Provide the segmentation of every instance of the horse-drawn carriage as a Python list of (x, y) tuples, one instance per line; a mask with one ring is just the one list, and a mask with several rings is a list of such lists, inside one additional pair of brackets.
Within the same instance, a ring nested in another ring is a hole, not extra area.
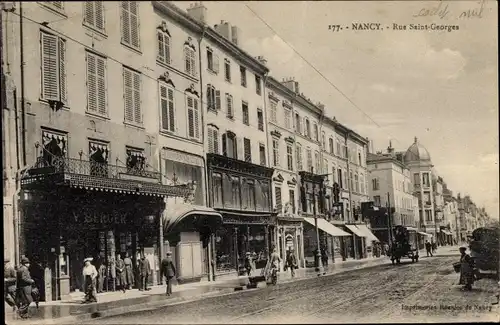
[(414, 262), (418, 262), (419, 256), (417, 248), (413, 248), (410, 242), (409, 232), (406, 227), (402, 226), (395, 226), (393, 230), (394, 236), (394, 240), (390, 248), (390, 256), (392, 264), (400, 263), (401, 258), (405, 257), (410, 258)]
[(471, 237), (470, 244), (471, 257), (474, 259), (475, 275), (477, 279), (486, 278), (491, 278), (499, 280), (499, 275), (500, 263), (499, 259), (500, 249), (499, 245), (500, 245), (500, 227), (481, 227), (474, 230)]

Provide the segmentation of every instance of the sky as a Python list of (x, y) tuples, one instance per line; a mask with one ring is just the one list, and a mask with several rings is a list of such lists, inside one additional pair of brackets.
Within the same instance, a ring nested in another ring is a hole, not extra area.
[[(490, 1), (369, 1), (273, 2), (241, 1), (202, 2), (208, 8), (207, 23), (212, 26), (224, 20), (240, 28), (240, 45), (252, 56), (262, 55), (266, 58), (273, 77), (279, 80), (293, 76), (300, 85), (300, 91), (313, 101), (325, 104), (328, 115), (372, 140), (375, 151), (387, 149), (390, 139), (395, 150), (404, 151), (413, 143), (415, 137), (429, 152), (436, 170), (455, 194), (470, 195), (477, 205), (484, 206), (491, 216), (498, 218), (499, 210), (498, 123), (498, 32), (497, 3)], [(458, 30), (409, 30), (409, 24), (458, 26)], [(380, 23), (383, 30), (352, 31), (352, 23)], [(173, 2), (181, 8), (187, 9), (191, 2)], [(406, 26), (407, 30), (393, 30), (393, 23)], [(329, 30), (328, 25), (340, 25), (344, 30)], [(464, 11), (478, 14), (459, 17)], [(314, 70), (319, 70), (330, 82)]]

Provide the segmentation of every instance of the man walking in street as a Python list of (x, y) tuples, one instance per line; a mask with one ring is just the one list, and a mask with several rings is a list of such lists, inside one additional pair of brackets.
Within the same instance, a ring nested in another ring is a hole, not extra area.
[(286, 259), (286, 265), (285, 263), (286, 268), (290, 268), (291, 273), (291, 277), (294, 278), (295, 276), (295, 270), (297, 266), (297, 262), (296, 257), (292, 248), (288, 252)]
[(33, 302), (32, 295), (32, 286), (35, 282), (31, 277), (29, 270), (30, 262), (28, 258), (22, 256), (21, 261), (21, 266), (18, 268), (17, 273), (18, 297), (19, 307), (18, 311), (21, 318), (29, 318), (29, 312), (28, 312), (30, 304)]
[(151, 271), (149, 260), (145, 258), (145, 257), (144, 253), (141, 253), (141, 257), (139, 261), (139, 268), (140, 286), (139, 290), (142, 291), (148, 291), (147, 284), (148, 286), (148, 280), (149, 274)]
[(432, 251), (432, 245), (427, 239), (425, 245), (427, 256), (427, 257), (431, 256), (431, 257), (433, 256)]
[(174, 264), (172, 260), (172, 254), (170, 251), (166, 253), (166, 258), (163, 259), (161, 263), (161, 277), (165, 276), (166, 280), (166, 295), (169, 296), (172, 294), (172, 280), (176, 274), (176, 270)]
[(17, 306), (16, 301), (16, 272), (15, 268), (11, 262), (9, 257), (4, 257), (4, 299), (7, 304), (15, 311)]

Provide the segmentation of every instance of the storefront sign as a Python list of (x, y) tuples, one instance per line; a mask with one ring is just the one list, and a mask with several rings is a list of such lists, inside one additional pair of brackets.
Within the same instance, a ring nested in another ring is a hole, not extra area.
[(125, 215), (117, 216), (110, 215), (104, 214), (85, 214), (80, 218), (84, 224), (127, 224), (127, 219)]
[(173, 150), (165, 149), (161, 151), (161, 158), (167, 160), (183, 163), (189, 165), (195, 166), (204, 167), (203, 159), (201, 157), (181, 152)]
[(273, 224), (275, 223), (275, 219), (269, 216), (257, 217), (251, 216), (253, 217), (240, 217), (240, 218), (232, 216), (223, 215), (223, 223), (226, 224), (259, 224), (264, 225)]

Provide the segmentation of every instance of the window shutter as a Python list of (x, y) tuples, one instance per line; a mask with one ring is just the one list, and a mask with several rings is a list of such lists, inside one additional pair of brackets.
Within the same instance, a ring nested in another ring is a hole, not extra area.
[(185, 72), (190, 75), (192, 74), (191, 65), (190, 52), (187, 46), (184, 47), (184, 52), (185, 68)]
[(56, 36), (44, 33), (41, 33), (42, 69), (42, 97), (47, 100), (58, 100), (59, 98), (58, 94), (59, 90), (57, 47), (58, 38)]
[(165, 58), (164, 62), (168, 64), (172, 63), (171, 62), (170, 47), (170, 38), (169, 36), (164, 34), (163, 36), (165, 37), (163, 38), (164, 42)]
[(168, 126), (170, 131), (175, 132), (175, 115), (174, 96), (174, 90), (170, 88), (167, 88), (168, 102), (168, 118), (169, 124)]
[(167, 87), (160, 85), (160, 97), (161, 117), (161, 121), (162, 129), (167, 130), (168, 130), (169, 124), (168, 106)]
[(100, 57), (96, 57), (97, 61), (97, 88), (98, 110), (99, 114), (107, 114), (106, 97), (106, 70), (105, 59)]
[(251, 140), (247, 138), (244, 138), (244, 160), (248, 162), (251, 162)]
[(229, 117), (233, 117), (232, 99), (232, 96), (228, 94), (226, 94), (227, 108), (227, 116)]
[(214, 133), (214, 129), (213, 128), (209, 128), (207, 134), (208, 132), (208, 152), (211, 153), (215, 153), (214, 145), (215, 145)]
[(123, 1), (121, 2), (122, 6), (121, 12), (122, 18), (122, 42), (127, 43), (125, 44), (130, 44), (131, 39), (130, 32), (131, 26), (130, 26), (129, 1)]
[(227, 156), (227, 135), (225, 132), (222, 136), (222, 155)]
[(95, 2), (96, 4), (97, 2), (90, 1), (86, 1), (84, 4), (85, 8), (84, 19), (85, 22), (90, 25), (95, 26), (94, 6)]
[(134, 120), (134, 101), (133, 94), (132, 75), (132, 71), (128, 70), (129, 69), (124, 68), (123, 72), (124, 80), (124, 94), (125, 116), (125, 120), (129, 122), (133, 122)]
[(215, 108), (218, 110), (222, 109), (221, 108), (221, 100), (220, 95), (221, 97), (221, 92), (218, 90), (216, 90), (215, 95)]
[(219, 59), (218, 55), (213, 55), (213, 64), (214, 72), (219, 73)]
[(194, 105), (193, 109), (194, 113), (194, 120), (195, 134), (195, 138), (198, 139), (200, 138), (200, 127), (199, 122), (200, 118), (199, 116), (198, 101), (195, 99), (193, 99), (193, 103)]
[(97, 111), (97, 89), (96, 84), (97, 86), (96, 65), (96, 56), (92, 54), (87, 52), (87, 102), (88, 100), (87, 107), (88, 111), (95, 112)]
[(157, 37), (158, 47), (157, 60), (162, 61), (160, 62), (165, 62), (165, 50), (164, 35), (161, 31), (157, 31)]
[(105, 28), (104, 9), (102, 1), (96, 1), (94, 2), (95, 14), (95, 27), (100, 30), (104, 30)]
[(140, 46), (139, 24), (138, 6), (138, 2), (136, 1), (131, 1), (129, 2), (130, 22), (130, 29), (131, 41), (131, 45), (137, 48), (141, 47)]
[(64, 40), (60, 39), (59, 40), (59, 46), (58, 50), (59, 54), (59, 72), (60, 94), (60, 98), (59, 98), (61, 102), (66, 103), (67, 99), (67, 82), (65, 61), (66, 57), (66, 44)]
[(219, 145), (218, 130), (214, 128), (213, 131), (213, 137), (214, 145), (213, 143), (214, 149), (214, 153), (219, 154)]
[(141, 85), (140, 74), (135, 72), (133, 74), (133, 80), (134, 102), (134, 121), (139, 124), (142, 123), (141, 101), (140, 95)]

